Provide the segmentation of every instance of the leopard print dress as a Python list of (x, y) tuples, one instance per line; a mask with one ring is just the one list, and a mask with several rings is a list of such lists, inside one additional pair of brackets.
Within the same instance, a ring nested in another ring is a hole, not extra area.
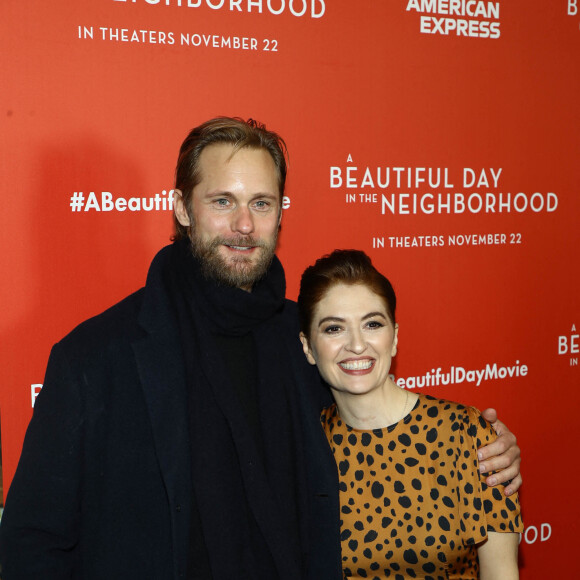
[(342, 422), (334, 405), (323, 411), (321, 420), (338, 466), (340, 487), (342, 564), (345, 578), (393, 579), (422, 578), (428, 580), (477, 579), (479, 575), (476, 545), (485, 540), (488, 531), (503, 532), (523, 532), (518, 496), (505, 497), (500, 489), (487, 487), (478, 470), (477, 448), (493, 441), (497, 435), (476, 409), (422, 394), (414, 408), (404, 419), (384, 429), (357, 430)]

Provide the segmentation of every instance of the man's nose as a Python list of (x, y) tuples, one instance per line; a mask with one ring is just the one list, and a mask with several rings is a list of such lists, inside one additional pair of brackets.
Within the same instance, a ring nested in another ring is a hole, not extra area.
[(233, 231), (246, 235), (253, 233), (254, 229), (254, 222), (252, 214), (250, 209), (246, 207), (240, 207), (236, 209), (233, 217), (232, 228)]

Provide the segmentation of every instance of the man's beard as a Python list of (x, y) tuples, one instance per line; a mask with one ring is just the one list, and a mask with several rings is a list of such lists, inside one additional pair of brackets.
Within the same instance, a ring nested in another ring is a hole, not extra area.
[[(205, 241), (196, 236), (195, 226), (190, 234), (191, 249), (194, 256), (199, 260), (203, 275), (207, 278), (222, 284), (243, 289), (251, 289), (253, 285), (265, 276), (274, 256), (277, 239), (277, 232), (270, 242), (255, 239), (251, 236), (245, 236), (239, 235), (233, 238), (216, 237), (209, 241)], [(259, 248), (259, 256), (257, 261), (253, 262), (251, 257), (237, 256), (228, 261), (220, 254), (219, 249), (222, 245)]]

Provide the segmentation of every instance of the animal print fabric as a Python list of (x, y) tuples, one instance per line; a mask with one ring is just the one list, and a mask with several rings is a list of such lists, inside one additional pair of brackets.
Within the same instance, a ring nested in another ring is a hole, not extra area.
[(321, 419), (339, 470), (341, 518), (341, 543), (344, 578), (392, 579), (422, 578), (427, 580), (460, 579), (477, 579), (479, 575), (476, 545), (486, 539), (487, 531), (504, 532), (523, 532), (518, 496), (504, 497), (501, 487), (489, 488), (479, 473), (476, 449), (496, 439), (495, 432), (475, 408), (421, 394), (414, 408), (404, 419), (384, 429), (357, 430), (342, 422), (334, 405), (323, 411)]

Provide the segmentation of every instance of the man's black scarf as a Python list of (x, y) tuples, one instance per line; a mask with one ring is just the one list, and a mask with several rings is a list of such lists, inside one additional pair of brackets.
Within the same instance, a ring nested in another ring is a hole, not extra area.
[[(173, 243), (165, 270), (164, 279), (177, 313), (188, 387), (194, 503), (190, 578), (213, 578), (217, 580), (299, 578), (302, 565), (300, 545), (301, 523), (299, 514), (304, 512), (306, 499), (298, 496), (305, 476), (297, 450), (301, 447), (298, 405), (291, 373), (288, 368), (287, 341), (283, 316), (285, 288), (284, 271), (278, 259), (274, 259), (264, 279), (258, 282), (250, 293), (205, 279), (187, 241)], [(226, 367), (225, 358), (214, 335), (246, 337), (251, 334), (256, 358), (251, 362), (257, 378), (255, 407), (260, 417), (261, 445), (257, 445)]]

